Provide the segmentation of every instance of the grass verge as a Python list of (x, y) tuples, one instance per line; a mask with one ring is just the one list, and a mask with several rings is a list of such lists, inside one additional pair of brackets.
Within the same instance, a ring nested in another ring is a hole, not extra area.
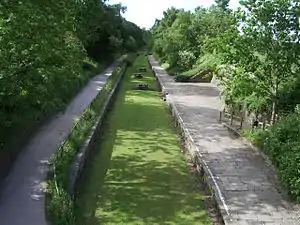
[(48, 195), (46, 208), (50, 219), (53, 224), (58, 225), (74, 224), (75, 222), (73, 203), (72, 199), (67, 192), (69, 168), (73, 161), (74, 157), (86, 139), (100, 112), (108, 96), (115, 85), (122, 71), (126, 69), (127, 63), (133, 60), (134, 55), (130, 55), (128, 59), (123, 62), (113, 73), (106, 84), (91, 104), (85, 111), (73, 128), (68, 138), (61, 146), (51, 161), (52, 174), (48, 182)]
[[(85, 224), (95, 225), (104, 224), (212, 224), (205, 210), (203, 194), (195, 189), (186, 164), (185, 158), (180, 149), (180, 142), (174, 128), (172, 118), (166, 105), (161, 99), (157, 84), (145, 56), (139, 56), (131, 68), (126, 71), (124, 82), (119, 92), (114, 106), (107, 120), (105, 132), (99, 139), (100, 146), (97, 146), (98, 150), (93, 157), (86, 172), (86, 178), (81, 189), (79, 197), (76, 202), (76, 224), (80, 225)], [(131, 78), (133, 74), (141, 67), (146, 67), (148, 72), (144, 73), (142, 79)], [(137, 83), (147, 83), (150, 90), (145, 91), (135, 90)]]

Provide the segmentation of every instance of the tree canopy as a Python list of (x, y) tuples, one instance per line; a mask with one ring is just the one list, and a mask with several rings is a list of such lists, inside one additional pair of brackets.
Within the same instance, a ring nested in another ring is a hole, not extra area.
[(299, 21), (299, 2), (294, 0), (259, 0), (255, 1), (249, 0), (241, 1), (243, 8), (233, 11), (228, 9), (229, 0), (216, 0), (216, 4), (208, 8), (197, 7), (193, 12), (171, 8), (164, 13), (164, 17), (152, 27), (153, 39), (153, 51), (160, 60), (166, 62), (172, 67), (177, 67), (181, 71), (191, 70), (196, 67), (196, 72), (209, 68), (214, 70), (225, 88), (224, 94), (228, 104), (245, 106), (249, 110), (264, 112), (272, 115), (271, 121), (275, 122), (275, 116), (279, 110), (278, 105), (281, 98), (282, 89), (290, 81), (296, 79), (299, 68), (299, 32), (300, 28)]
[(91, 64), (97, 67), (97, 63), (103, 64), (110, 61), (117, 55), (127, 51), (135, 51), (145, 44), (145, 31), (122, 17), (120, 12), (127, 9), (121, 5), (108, 5), (104, 0), (58, 0), (52, 1), (30, 0), (20, 0), (16, 1), (4, 0), (0, 2), (0, 129), (1, 144), (0, 159), (3, 154), (13, 155), (18, 151), (19, 141), (25, 138), (39, 121), (43, 120), (64, 107), (77, 92), (97, 70), (93, 71), (86, 71), (85, 68), (92, 68)]
[(169, 71), (176, 71), (182, 76), (195, 75), (200, 74), (204, 71), (212, 71), (213, 75), (219, 80), (223, 90), (221, 94), (226, 106), (233, 112), (237, 111), (246, 114), (255, 114), (255, 120), (263, 119), (272, 125), (267, 130), (253, 129), (249, 131), (250, 136), (269, 156), (276, 168), (280, 179), (291, 195), (300, 201), (300, 190), (299, 173), (300, 169), (299, 148), (300, 113), (299, 109), (300, 99), (300, 19), (300, 2), (296, 0), (246, 0), (240, 1), (242, 7), (234, 11), (228, 8), (229, 0), (216, 0), (216, 5), (206, 8), (198, 7), (192, 12), (172, 8), (166, 11), (163, 18), (155, 23), (151, 31), (153, 35), (152, 45), (155, 56), (162, 62), (169, 66)]

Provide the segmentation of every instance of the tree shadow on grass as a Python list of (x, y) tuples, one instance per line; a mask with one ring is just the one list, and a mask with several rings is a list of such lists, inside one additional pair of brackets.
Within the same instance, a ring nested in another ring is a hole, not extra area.
[(149, 160), (137, 155), (121, 155), (112, 158), (109, 174), (106, 176), (103, 189), (98, 196), (97, 209), (94, 213), (91, 224), (186, 224), (208, 224), (207, 218), (203, 211), (204, 205), (203, 198), (193, 190), (187, 171), (176, 163), (170, 162), (160, 162), (157, 160)]
[[(185, 162), (178, 146), (179, 141), (172, 131), (171, 117), (163, 106), (157, 102), (140, 102), (127, 100), (120, 110), (124, 116), (112, 116), (109, 127), (104, 136), (105, 141), (101, 145), (100, 150), (95, 156), (90, 169), (84, 196), (80, 202), (83, 214), (79, 216), (78, 224), (183, 224), (195, 224), (202, 220), (204, 224), (208, 224), (206, 214), (202, 211), (204, 207), (203, 196), (193, 190), (192, 183), (189, 177)], [(146, 93), (137, 93), (138, 97)], [(111, 159), (112, 150), (114, 153)]]
[[(90, 164), (86, 171), (85, 183), (77, 202), (77, 224), (139, 224), (210, 224), (204, 211), (204, 204), (203, 195), (193, 189), (193, 184), (188, 172), (184, 158), (180, 151), (178, 138), (174, 131), (171, 116), (165, 106), (159, 98), (159, 93), (151, 91), (139, 91), (131, 90), (132, 84), (125, 84), (121, 89), (108, 120), (107, 127), (99, 139), (99, 143), (95, 143), (95, 154), (91, 158)], [(129, 76), (125, 79), (129, 82)]]

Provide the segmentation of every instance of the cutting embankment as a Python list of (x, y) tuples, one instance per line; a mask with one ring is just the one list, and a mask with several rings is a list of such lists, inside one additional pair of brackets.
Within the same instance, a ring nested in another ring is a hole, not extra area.
[[(140, 55), (131, 67), (126, 70), (125, 76), (115, 101), (109, 113), (101, 135), (98, 140), (99, 144), (94, 148), (94, 153), (86, 170), (80, 193), (76, 203), (76, 210), (77, 224), (211, 224), (204, 205), (204, 194), (196, 188), (195, 181), (189, 172), (184, 154), (180, 151), (180, 139), (174, 128), (174, 123), (167, 106), (161, 99), (158, 85), (145, 56)], [(147, 72), (139, 72), (139, 68), (144, 68)], [(133, 76), (138, 71), (141, 75)]]

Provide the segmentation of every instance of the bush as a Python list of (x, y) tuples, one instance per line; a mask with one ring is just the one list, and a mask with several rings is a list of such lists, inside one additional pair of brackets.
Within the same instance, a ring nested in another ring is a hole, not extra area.
[(174, 78), (175, 81), (178, 82), (188, 82), (190, 78), (189, 76), (181, 75), (176, 75)]
[(268, 130), (264, 131), (260, 129), (246, 130), (243, 131), (243, 135), (250, 141), (257, 146), (263, 149), (265, 153), (269, 158), (276, 169), (278, 177), (283, 186), (285, 187), (290, 195), (300, 203), (300, 138), (300, 109), (298, 106), (295, 111), (296, 112), (291, 113), (286, 116), (281, 118), (277, 123)]
[(93, 65), (92, 63), (87, 61), (83, 61), (82, 69), (83, 68), (85, 70), (92, 71), (92, 72), (96, 70), (97, 69), (97, 65)]
[(185, 70), (190, 69), (192, 67), (196, 60), (196, 58), (193, 52), (188, 51), (184, 50), (186, 51), (179, 51), (179, 63), (180, 67), (184, 69)]
[[(65, 191), (61, 190), (62, 191), (61, 193), (57, 193), (56, 191), (49, 192), (51, 200), (47, 206), (47, 212), (48, 214), (55, 223), (57, 225), (73, 225), (75, 221), (74, 210), (74, 205), (69, 196)], [(54, 182), (53, 182), (49, 184), (49, 190), (54, 190), (56, 189), (55, 184)]]
[(299, 112), (295, 112), (281, 119), (277, 124), (272, 127), (270, 131), (266, 133), (264, 140), (264, 151), (270, 158), (277, 170), (279, 178), (282, 183), (287, 189), (290, 195), (299, 201), (300, 201), (300, 139), (299, 140), (300, 132), (300, 116)]
[(261, 129), (251, 129), (249, 130), (243, 130), (242, 132), (243, 136), (245, 136), (251, 143), (260, 148), (263, 148), (264, 140), (267, 136), (267, 131), (265, 131)]
[(133, 65), (132, 61), (131, 61), (127, 59), (125, 61), (127, 66), (130, 67)]
[(1, 54), (0, 61), (0, 74), (1, 84), (0, 105), (6, 109), (1, 109), (0, 118), (0, 134), (1, 138), (0, 157), (0, 164), (2, 164), (2, 159), (12, 159), (17, 155), (36, 128), (40, 123), (44, 121), (66, 106), (72, 97), (82, 88), (89, 78), (87, 74), (82, 72), (82, 60), (87, 57), (82, 44), (74, 31), (74, 27), (77, 23), (72, 15), (71, 11), (74, 7), (75, 1), (55, 1), (55, 4), (30, 0), (20, 0), (11, 2), (1, 1), (0, 8), (0, 27), (0, 50)]

